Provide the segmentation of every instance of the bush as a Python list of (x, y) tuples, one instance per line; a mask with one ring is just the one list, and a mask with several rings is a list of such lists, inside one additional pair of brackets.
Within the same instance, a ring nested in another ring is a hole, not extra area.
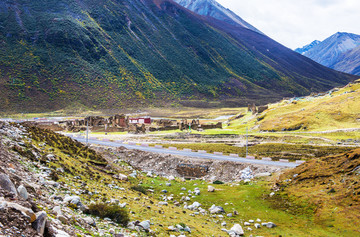
[(90, 204), (88, 209), (86, 213), (89, 214), (100, 217), (101, 218), (109, 218), (115, 222), (124, 226), (126, 226), (128, 223), (130, 219), (128, 213), (125, 208), (121, 208), (119, 205), (115, 204), (98, 203), (96, 204)]
[(147, 192), (147, 190), (142, 186), (132, 186), (131, 189), (135, 191), (140, 192), (144, 194), (148, 193)]
[(212, 183), (214, 184), (224, 184), (224, 182), (217, 180)]

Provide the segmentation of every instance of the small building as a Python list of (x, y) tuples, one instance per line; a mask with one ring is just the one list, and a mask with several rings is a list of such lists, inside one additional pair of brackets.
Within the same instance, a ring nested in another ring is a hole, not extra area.
[(143, 118), (129, 118), (129, 123), (132, 124), (151, 124), (151, 118), (149, 117), (145, 117)]

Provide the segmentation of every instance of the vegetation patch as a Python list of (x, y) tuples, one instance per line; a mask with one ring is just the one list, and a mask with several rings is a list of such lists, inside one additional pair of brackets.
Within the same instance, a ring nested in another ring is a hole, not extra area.
[(127, 209), (121, 207), (117, 204), (95, 203), (97, 204), (90, 204), (87, 211), (86, 210), (87, 214), (89, 214), (97, 216), (101, 218), (109, 218), (115, 222), (124, 226), (126, 226), (130, 220)]

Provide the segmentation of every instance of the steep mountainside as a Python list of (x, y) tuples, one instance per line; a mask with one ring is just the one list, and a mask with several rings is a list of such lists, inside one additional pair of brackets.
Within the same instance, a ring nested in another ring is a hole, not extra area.
[(356, 48), (355, 48), (344, 53), (340, 55), (338, 61), (334, 66), (333, 68), (334, 68), (339, 71), (347, 72), (356, 75), (360, 75), (360, 46)]
[(339, 71), (341, 71), (353, 74), (358, 74), (359, 72), (356, 73), (356, 69), (360, 64), (358, 50), (353, 50), (360, 46), (360, 35), (339, 32), (321, 42), (319, 41), (315, 41), (309, 45), (295, 50), (296, 52), (300, 53), (305, 56), (310, 58), (319, 63), (323, 65)]
[(173, 0), (178, 3), (184, 7), (200, 15), (206, 16), (210, 16), (233, 25), (239, 25), (241, 26), (262, 34), (262, 32), (257, 29), (256, 28), (245, 21), (240, 17), (233, 12), (231, 10), (227, 9), (214, 0)]
[(0, 100), (0, 110), (39, 111), (59, 109), (75, 102), (97, 109), (155, 105), (160, 106), (180, 102), (189, 105), (195, 100), (222, 100), (221, 105), (245, 105), (250, 102), (264, 103), (277, 100), (285, 96), (304, 95), (314, 91), (323, 91), (355, 79), (351, 76), (336, 72), (320, 65), (286, 48), (263, 35), (238, 25), (232, 25), (209, 17), (197, 15), (170, 0), (132, 0), (116, 1), (100, 0), (16, 1), (0, 0)]

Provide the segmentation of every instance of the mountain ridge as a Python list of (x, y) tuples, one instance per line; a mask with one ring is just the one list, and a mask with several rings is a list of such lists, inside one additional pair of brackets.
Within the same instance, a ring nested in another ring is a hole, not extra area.
[[(184, 8), (172, 1), (164, 0), (157, 0), (110, 2), (103, 0), (80, 0), (75, 2), (68, 0), (41, 2), (42, 1), (27, 1), (16, 3), (0, 0), (0, 93), (0, 98), (5, 102), (0, 105), (0, 110), (31, 111), (43, 111), (60, 109), (73, 103), (80, 103), (92, 109), (117, 108), (132, 106), (175, 106), (181, 104), (192, 106), (196, 101), (212, 104), (208, 101), (217, 101), (224, 106), (243, 106), (249, 103), (267, 103), (287, 96), (304, 95), (314, 91), (322, 91), (352, 81), (354, 77), (327, 69), (289, 50), (265, 36), (243, 27), (231, 25), (208, 16), (200, 16)], [(267, 45), (277, 45), (267, 52)]]
[(356, 74), (359, 75), (359, 71), (355, 68), (360, 65), (360, 61), (359, 57), (354, 57), (354, 53), (351, 53), (351, 51), (360, 46), (360, 35), (350, 33), (342, 32), (338, 32), (323, 41), (313, 44), (308, 45), (301, 48), (296, 49), (295, 51), (323, 65), (336, 70), (352, 74)]
[(224, 7), (215, 0), (173, 0), (182, 6), (190, 10), (191, 11), (203, 16), (209, 16), (233, 25), (239, 25), (245, 28), (252, 30), (261, 34), (263, 34), (262, 32), (244, 20), (239, 16), (229, 9)]

